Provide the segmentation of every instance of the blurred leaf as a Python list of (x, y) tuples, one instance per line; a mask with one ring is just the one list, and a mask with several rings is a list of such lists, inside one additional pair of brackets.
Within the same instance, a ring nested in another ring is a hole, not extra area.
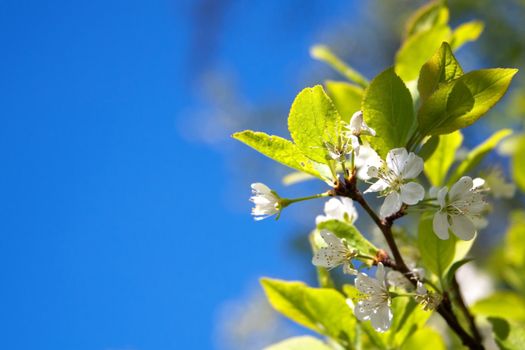
[(356, 227), (346, 222), (341, 221), (337, 220), (329, 220), (319, 224), (317, 227), (320, 230), (326, 229), (334, 234), (338, 237), (346, 240), (348, 244), (351, 248), (359, 250), (362, 254), (366, 254), (374, 257), (376, 254), (378, 249), (371, 243), (358, 231)]
[(264, 155), (282, 164), (313, 176), (321, 178), (319, 174), (314, 168), (311, 161), (303, 155), (299, 149), (290, 141), (275, 135), (271, 136), (262, 132), (256, 132), (249, 130), (244, 131), (233, 134), (232, 137), (242, 142), (258, 151)]
[(445, 25), (433, 27), (425, 31), (418, 32), (412, 36), (408, 37), (399, 50), (396, 55), (395, 62), (395, 71), (403, 81), (411, 81), (417, 79), (421, 68), (437, 50), (440, 47), (441, 43), (448, 40), (450, 36), (450, 28)]
[(516, 210), (511, 213), (510, 220), (510, 224), (505, 236), (505, 243), (504, 256), (507, 263), (508, 264), (518, 267), (525, 268), (525, 211), (521, 210)]
[(525, 192), (525, 163), (524, 159), (525, 151), (525, 136), (521, 136), (517, 143), (517, 147), (513, 154), (511, 166), (514, 180), (517, 185), (521, 190), (521, 191)]
[(468, 42), (477, 40), (483, 31), (484, 27), (483, 22), (479, 21), (469, 21), (471, 22), (464, 23), (457, 27), (453, 32), (451, 37), (450, 44), (453, 50), (457, 50), (463, 45)]
[(418, 330), (408, 338), (406, 342), (401, 346), (400, 350), (420, 350), (427, 349), (430, 343), (432, 346), (432, 350), (445, 350), (447, 349), (442, 337), (437, 331), (429, 327), (425, 327)]
[(284, 185), (292, 185), (309, 180), (316, 178), (306, 173), (302, 172), (293, 172), (288, 174), (283, 177), (282, 181)]
[(444, 42), (435, 54), (425, 63), (421, 69), (418, 82), (418, 89), (422, 100), (427, 99), (438, 87), (439, 83), (447, 83), (463, 75), (463, 71), (459, 63), (454, 56), (448, 43)]
[(356, 321), (351, 310), (347, 304), (343, 295), (333, 289), (315, 288), (311, 288), (300, 282), (290, 282), (272, 279), (264, 278), (260, 280), (270, 303), (275, 309), (294, 321), (310, 329), (344, 343), (351, 343), (355, 336), (355, 331)]
[(525, 326), (523, 323), (513, 322), (509, 322), (501, 318), (491, 317), (487, 319), (492, 325), (494, 336), (495, 334), (496, 342), (501, 350), (522, 350), (525, 343)]
[(427, 138), (422, 147), (419, 149), (418, 154), (425, 161), (430, 158), (437, 149), (437, 148), (439, 144), (439, 136), (433, 136), (428, 138)]
[(344, 82), (330, 81), (326, 81), (325, 84), (327, 92), (338, 110), (342, 120), (348, 123), (353, 114), (361, 109), (361, 104), (364, 92), (363, 88)]
[(319, 85), (310, 88), (304, 88), (297, 96), (292, 105), (288, 119), (288, 125), (292, 138), (297, 146), (305, 156), (319, 163), (327, 163), (327, 151), (325, 143), (329, 142), (334, 145), (338, 145), (338, 138), (340, 126), (340, 116), (334, 105), (321, 86)]
[(436, 149), (432, 155), (424, 164), (424, 171), (430, 182), (434, 186), (440, 186), (444, 185), (447, 174), (455, 159), (455, 156), (457, 151), (461, 145), (463, 140), (463, 136), (459, 130), (447, 135), (439, 135), (439, 143)]
[(447, 183), (449, 186), (455, 183), (463, 176), (476, 167), (483, 159), (483, 158), (495, 148), (501, 140), (512, 133), (512, 130), (508, 129), (503, 129), (498, 131), (492, 135), (485, 141), (469, 152), (466, 158), (456, 167), (454, 171), (451, 175)]
[(280, 342), (264, 348), (264, 350), (331, 350), (333, 349), (325, 344), (325, 343), (318, 339), (310, 336), (300, 336), (287, 339)]
[(466, 85), (459, 81), (451, 81), (453, 82), (441, 84), (436, 91), (429, 96), (423, 103), (417, 114), (419, 124), (418, 126), (422, 135), (434, 135), (450, 133), (460, 128), (451, 129), (448, 126), (456, 119), (467, 113), (473, 108), (475, 101), (473, 96), (470, 92)]
[(525, 301), (524, 297), (512, 292), (496, 292), (489, 297), (478, 301), (473, 305), (471, 306), (471, 310), (474, 314), (478, 315), (500, 317), (510, 320), (525, 321)]
[(405, 146), (409, 134), (414, 126), (415, 122), (412, 100), (410, 93), (403, 82), (395, 73), (393, 68), (389, 68), (378, 75), (370, 84), (365, 93), (362, 104), (362, 109), (364, 118), (368, 125), (374, 129), (379, 137), (369, 138), (373, 148), (384, 158), (391, 149)]
[(433, 231), (432, 222), (432, 218), (425, 218), (420, 221), (418, 232), (418, 246), (424, 265), (432, 272), (436, 274), (440, 278), (444, 275), (448, 268), (452, 264), (455, 253), (456, 238), (452, 234), (448, 240), (440, 240)]
[(390, 344), (394, 344), (397, 347), (401, 346), (410, 336), (424, 325), (432, 314), (432, 311), (424, 311), (420, 305), (412, 298), (402, 297), (397, 297), (392, 302), (392, 308), (394, 316), (391, 329), (386, 333), (390, 333)]
[(449, 17), (449, 12), (443, 1), (434, 1), (430, 2), (413, 13), (407, 21), (405, 29), (405, 37), (408, 37), (436, 26), (441, 26), (447, 24)]
[(474, 259), (469, 258), (467, 259), (462, 259), (454, 262), (448, 270), (446, 276), (446, 282), (450, 285), (452, 282), (455, 276), (455, 274), (460, 267), (474, 260)]
[(339, 73), (350, 81), (355, 83), (362, 87), (366, 87), (368, 83), (367, 79), (364, 77), (354, 69), (346, 64), (338, 57), (327, 47), (323, 45), (316, 45), (310, 48), (310, 54), (312, 58), (322, 61), (326, 63)]

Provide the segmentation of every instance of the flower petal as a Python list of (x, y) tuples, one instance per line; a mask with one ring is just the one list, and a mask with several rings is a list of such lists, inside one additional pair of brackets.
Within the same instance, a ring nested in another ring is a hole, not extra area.
[(446, 207), (446, 196), (448, 192), (448, 188), (446, 187), (444, 187), (440, 189), (437, 194), (437, 198), (438, 202), (442, 209)]
[(449, 198), (451, 202), (455, 201), (468, 194), (472, 188), (473, 186), (473, 179), (467, 176), (464, 176), (453, 185), (452, 186), (449, 193)]
[[(375, 192), (380, 192), (388, 188), (389, 187), (387, 183), (381, 179), (380, 179), (373, 184), (366, 190), (365, 189), (364, 193)], [(369, 170), (373, 168), (371, 166), (371, 168)], [(370, 175), (370, 170), (369, 173)]]
[(397, 175), (401, 175), (403, 171), (405, 165), (408, 159), (408, 151), (404, 148), (397, 148), (389, 151), (387, 155), (386, 160), (388, 168), (392, 170)]
[(264, 184), (262, 183), (252, 183), (251, 186), (252, 190), (260, 194), (267, 194), (271, 193), (271, 189)]
[(380, 217), (385, 218), (397, 212), (401, 208), (402, 204), (402, 202), (400, 196), (398, 192), (392, 192), (388, 195), (387, 195), (380, 209)]
[(393, 317), (392, 312), (387, 302), (383, 303), (370, 315), (370, 320), (373, 327), (376, 331), (381, 332), (385, 332), (390, 328), (392, 319)]
[(449, 233), (448, 231), (449, 227), (448, 218), (447, 214), (442, 212), (443, 211), (439, 211), (435, 213), (433, 220), (433, 230), (434, 232), (440, 239), (445, 240), (449, 238)]
[(363, 301), (359, 301), (355, 307), (354, 309), (354, 313), (357, 319), (361, 321), (366, 321), (370, 319), (370, 310), (364, 307), (364, 303)]
[(452, 216), (451, 222), (452, 220), (451, 229), (454, 233), (458, 237), (463, 240), (470, 240), (474, 237), (476, 233), (476, 229), (474, 225), (470, 219), (463, 215)]
[(409, 182), (409, 183), (402, 185), (400, 189), (401, 198), (402, 202), (411, 205), (416, 205), (419, 201), (423, 200), (425, 193), (423, 186), (417, 183), (413, 182)]
[(412, 179), (417, 177), (423, 171), (423, 167), (424, 163), (422, 158), (416, 155), (412, 152), (409, 153), (406, 163), (403, 168), (401, 176), (404, 179)]

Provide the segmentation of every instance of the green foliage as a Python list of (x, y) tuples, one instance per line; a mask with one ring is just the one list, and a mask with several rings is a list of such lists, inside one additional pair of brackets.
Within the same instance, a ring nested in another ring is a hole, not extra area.
[(321, 163), (326, 163), (328, 158), (326, 146), (327, 141), (336, 146), (339, 142), (338, 136), (340, 131), (340, 115), (320, 84), (311, 88), (306, 88), (299, 93), (292, 104), (288, 120), (288, 127), (294, 142), (304, 155), (314, 161)]
[(409, 91), (401, 79), (395, 74), (394, 69), (389, 68), (374, 78), (365, 92), (362, 104), (362, 109), (364, 118), (368, 125), (374, 129), (380, 137), (373, 139), (373, 146), (380, 156), (384, 157), (391, 149), (404, 146), (407, 141), (409, 133), (413, 129), (415, 120), (412, 99)]
[(280, 342), (265, 348), (264, 350), (331, 350), (333, 349), (325, 344), (325, 343), (318, 339), (310, 336), (299, 336), (284, 340)]
[(436, 53), (425, 63), (421, 69), (418, 82), (418, 89), (421, 99), (425, 100), (438, 88), (439, 84), (448, 83), (458, 78), (463, 75), (463, 71), (459, 63), (456, 59), (449, 44), (444, 42)]
[(525, 136), (521, 136), (518, 142), (517, 148), (514, 153), (512, 159), (512, 172), (514, 180), (519, 188), (525, 193), (525, 162), (523, 161), (525, 153)]
[(247, 130), (231, 135), (236, 139), (251, 147), (270, 158), (282, 164), (317, 177), (320, 177), (319, 173), (314, 169), (311, 160), (304, 156), (295, 144), (290, 141), (274, 135), (271, 136), (262, 132), (256, 132), (249, 130)]
[(428, 327), (425, 327), (420, 329), (410, 336), (400, 349), (403, 350), (418, 350), (427, 349), (431, 343), (432, 346), (432, 350), (446, 350), (446, 346), (441, 336), (438, 332), (433, 329)]
[(469, 152), (467, 156), (456, 168), (449, 178), (448, 185), (451, 185), (458, 181), (462, 176), (466, 174), (477, 166), (484, 158), (487, 155), (499, 144), (499, 142), (512, 133), (512, 130), (508, 129), (502, 129), (492, 135), (485, 141)]
[(347, 123), (349, 122), (352, 114), (361, 109), (361, 102), (363, 97), (364, 91), (362, 88), (345, 82), (331, 81), (326, 81), (325, 84), (327, 92), (339, 112), (343, 121)]
[(453, 50), (456, 50), (463, 45), (468, 42), (474, 41), (478, 39), (482, 32), (483, 32), (484, 26), (483, 22), (479, 21), (469, 21), (471, 22), (464, 23), (457, 27), (452, 34), (450, 44)]
[(461, 145), (463, 140), (463, 136), (459, 130), (455, 132), (447, 135), (442, 135), (438, 136), (438, 145), (432, 155), (428, 158), (424, 164), (424, 171), (431, 184), (434, 186), (440, 186), (444, 185), (447, 174), (455, 159), (455, 154)]
[(362, 87), (366, 87), (368, 84), (368, 80), (354, 69), (345, 63), (338, 57), (327, 47), (323, 45), (314, 45), (310, 50), (311, 57), (324, 62), (331, 66), (335, 70), (350, 81), (355, 83)]
[(425, 31), (421, 31), (407, 38), (397, 53), (395, 61), (395, 69), (397, 74), (405, 81), (415, 80), (418, 76), (422, 66), (433, 54), (440, 46), (442, 42), (447, 41), (450, 36), (450, 28), (444, 24), (440, 26), (435, 26)]
[(505, 280), (510, 285), (521, 293), (525, 293), (525, 281), (523, 277), (525, 274), (525, 247), (523, 243), (525, 240), (525, 211), (521, 210), (516, 210), (510, 214), (510, 224), (505, 236), (502, 252), (500, 259), (501, 259), (504, 267), (501, 271), (501, 275)]
[(525, 322), (525, 301), (524, 296), (511, 292), (496, 292), (489, 297), (476, 302), (471, 308), (472, 312), (477, 315), (500, 317), (510, 320)]
[(407, 21), (405, 28), (405, 37), (409, 37), (432, 28), (442, 26), (448, 24), (449, 12), (443, 1), (439, 1), (430, 2), (413, 13)]
[(346, 303), (344, 296), (334, 289), (314, 288), (309, 287), (300, 282), (290, 282), (272, 279), (264, 278), (260, 281), (271, 305), (279, 312), (296, 322), (312, 330), (329, 337), (343, 344), (351, 343), (354, 340), (356, 321), (351, 310)]
[(456, 243), (457, 239), (452, 234), (449, 239), (445, 240), (439, 239), (432, 229), (432, 218), (425, 218), (420, 221), (418, 232), (418, 246), (424, 266), (439, 277), (443, 276), (453, 262), (456, 251)]
[(492, 317), (488, 319), (492, 326), (493, 332), (495, 336), (497, 343), (501, 350), (518, 350), (523, 348), (523, 344), (525, 344), (525, 328), (524, 324), (516, 322), (509, 322), (501, 318)]
[(357, 249), (361, 254), (366, 254), (372, 257), (376, 255), (378, 249), (371, 243), (358, 231), (356, 227), (349, 223), (337, 220), (329, 220), (319, 224), (317, 228), (321, 230), (325, 229), (331, 232), (335, 235), (340, 238), (344, 238), (347, 242), (350, 248)]
[(394, 316), (390, 330), (383, 335), (388, 338), (388, 344), (392, 344), (396, 347), (402, 346), (409, 337), (415, 332), (423, 327), (433, 312), (428, 311), (424, 311), (418, 303), (414, 299), (405, 297), (397, 297), (392, 302), (392, 308)]

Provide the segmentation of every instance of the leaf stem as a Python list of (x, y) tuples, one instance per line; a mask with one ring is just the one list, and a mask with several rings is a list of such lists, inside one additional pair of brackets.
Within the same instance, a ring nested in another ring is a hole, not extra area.
[(280, 201), (281, 208), (285, 208), (291, 204), (303, 201), (320, 198), (331, 196), (329, 192), (325, 192), (323, 193), (317, 194), (310, 196), (302, 197), (291, 199), (285, 198), (281, 198)]

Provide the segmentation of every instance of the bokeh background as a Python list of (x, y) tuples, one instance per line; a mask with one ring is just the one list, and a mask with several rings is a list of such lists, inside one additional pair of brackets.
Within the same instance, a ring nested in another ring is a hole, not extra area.
[[(287, 111), (297, 92), (306, 86), (341, 77), (309, 56), (309, 46), (318, 43), (327, 44), (370, 79), (390, 64), (400, 41), (403, 21), (422, 1), (265, 0), (123, 1), (50, 1), (4, 0), (0, 2), (0, 117), (0, 325), (3, 349), (120, 349), (255, 349), (299, 331), (270, 311), (263, 299), (256, 279), (265, 276), (312, 281), (314, 277), (305, 237), (323, 203), (309, 203), (286, 211), (278, 222), (271, 219), (256, 223), (250, 218), (249, 183), (261, 180), (291, 197), (324, 188), (322, 184), (303, 184), (285, 189), (280, 179), (288, 172), (228, 137), (232, 132), (250, 128), (286, 136)], [(451, 24), (475, 18), (486, 21), (486, 29), (480, 40), (461, 49), (457, 55), (466, 70), (490, 66), (523, 67), (525, 49), (523, 20), (525, 13), (523, 0), (451, 2)], [(501, 125), (522, 129), (524, 105), (522, 73), (499, 109), (467, 131), (466, 146), (474, 146)], [(475, 249), (480, 252), (499, 237), (495, 234), (484, 237)]]

